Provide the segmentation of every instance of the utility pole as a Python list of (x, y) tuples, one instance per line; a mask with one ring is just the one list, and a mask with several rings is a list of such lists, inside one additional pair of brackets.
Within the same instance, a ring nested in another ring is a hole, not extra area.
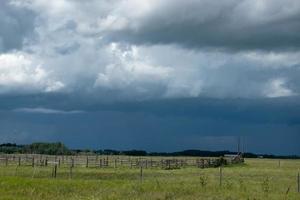
[(243, 137), (242, 140), (242, 155), (244, 155), (245, 151), (245, 137)]
[(237, 149), (237, 153), (239, 156), (240, 152), (240, 141), (241, 143), (240, 139), (241, 140), (240, 136), (238, 136), (238, 140)]
[(239, 151), (239, 153), (243, 156), (245, 152), (245, 136), (240, 136), (239, 139), (238, 143), (239, 142), (238, 146), (239, 145), (240, 146)]

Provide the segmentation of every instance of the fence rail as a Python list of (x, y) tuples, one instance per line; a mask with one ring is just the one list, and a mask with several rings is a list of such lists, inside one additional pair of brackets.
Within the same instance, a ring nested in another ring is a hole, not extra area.
[(31, 167), (40, 166), (56, 165), (59, 167), (63, 166), (78, 167), (84, 167), (91, 168), (89, 167), (100, 168), (111, 167), (116, 168), (120, 167), (137, 168), (143, 167), (144, 168), (151, 168), (174, 169), (178, 169), (186, 167), (194, 167), (203, 168), (218, 167), (222, 165), (227, 165), (240, 163), (244, 161), (243, 158), (211, 158), (187, 157), (183, 158), (179, 157), (174, 158), (166, 157), (145, 157), (123, 156), (90, 155), (75, 155), (77, 156), (63, 155), (56, 156), (51, 155), (31, 154), (0, 154), (0, 165), (4, 165), (33, 166)]

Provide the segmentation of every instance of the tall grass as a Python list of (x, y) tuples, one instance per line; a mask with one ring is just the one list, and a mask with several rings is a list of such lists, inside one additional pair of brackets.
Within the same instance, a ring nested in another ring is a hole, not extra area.
[(194, 168), (185, 168), (174, 170), (148, 169), (143, 169), (143, 182), (140, 181), (140, 169), (118, 168), (93, 168), (77, 167), (73, 168), (73, 175), (71, 180), (69, 174), (69, 167), (65, 166), (58, 167), (57, 178), (51, 178), (52, 167), (37, 167), (33, 168), (29, 166), (0, 166), (0, 199), (40, 199), (44, 200), (63, 199), (149, 199), (230, 199), (249, 199), (253, 200), (264, 199), (300, 199), (300, 194), (297, 193), (296, 176), (300, 165), (300, 161), (294, 160), (282, 160), (279, 168), (277, 160), (257, 159), (247, 159), (245, 164), (234, 166), (225, 167), (223, 170), (223, 177), (222, 186), (219, 185), (219, 168), (202, 169)]

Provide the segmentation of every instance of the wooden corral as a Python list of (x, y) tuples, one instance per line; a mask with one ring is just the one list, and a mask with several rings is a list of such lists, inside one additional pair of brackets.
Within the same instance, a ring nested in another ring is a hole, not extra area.
[(239, 156), (237, 157), (206, 158), (188, 157), (178, 157), (174, 158), (166, 157), (144, 157), (122, 156), (93, 155), (89, 155), (83, 156), (84, 155), (66, 156), (62, 155), (58, 156), (49, 155), (29, 154), (0, 154), (0, 165), (4, 165), (33, 166), (31, 167), (40, 166), (48, 166), (48, 165), (60, 167), (62, 166), (75, 167), (98, 168), (105, 168), (109, 167), (114, 168), (120, 168), (124, 167), (131, 168), (148, 168), (175, 169), (179, 169), (185, 167), (194, 167), (203, 168), (218, 167), (222, 165), (236, 164), (243, 162), (243, 158)]

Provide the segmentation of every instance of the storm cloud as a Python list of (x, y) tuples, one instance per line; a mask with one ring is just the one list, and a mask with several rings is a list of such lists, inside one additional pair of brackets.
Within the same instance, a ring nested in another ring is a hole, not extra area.
[[(113, 33), (107, 37), (117, 40), (126, 40), (130, 42), (145, 44), (177, 44), (189, 48), (214, 48), (237, 51), (240, 50), (288, 50), (299, 49), (300, 45), (300, 37), (298, 33), (300, 30), (300, 2), (293, 0), (284, 1), (276, 0), (272, 1), (248, 0), (234, 0), (214, 1), (204, 0), (200, 1), (194, 0), (183, 1), (179, 0), (168, 0), (165, 1), (143, 1), (147, 3), (137, 3), (137, 1), (131, 1), (121, 4), (115, 8), (116, 12), (106, 18), (104, 22), (115, 24), (119, 23), (119, 27), (109, 26)], [(135, 10), (135, 12), (130, 12), (130, 9)], [(137, 5), (141, 6), (137, 10)]]
[[(300, 58), (298, 49), (299, 43), (299, 14), (300, 4), (296, 1), (242, 1), (228, 0), (220, 2), (205, 1), (125, 1), (121, 0), (109, 1), (88, 1), (84, 2), (67, 0), (49, 2), (41, 0), (14, 1), (6, 0), (3, 5), (1, 14), (10, 19), (1, 21), (2, 38), (11, 37), (5, 39), (5, 50), (16, 50), (2, 53), (0, 59), (1, 74), (0, 83), (0, 93), (25, 93), (30, 94), (54, 92), (96, 94), (105, 99), (150, 99), (176, 97), (208, 97), (225, 98), (229, 97), (254, 98), (293, 96), (299, 94), (299, 68)], [(14, 45), (8, 45), (11, 41), (18, 42)]]
[[(173, 145), (186, 135), (190, 136), (181, 147), (187, 147), (195, 141), (201, 138), (209, 143), (213, 137), (220, 137), (220, 141), (232, 143), (237, 134), (244, 132), (253, 145), (258, 136), (266, 140), (271, 135), (278, 136), (271, 149), (285, 139), (283, 133), (287, 133), (286, 142), (290, 142), (299, 130), (299, 125), (300, 61), (300, 2), (296, 0), (281, 1), (277, 0), (228, 0), (220, 1), (198, 0), (112, 0), (90, 0), (86, 1), (72, 0), (5, 0), (0, 2), (0, 119), (1, 135), (9, 140), (20, 134), (21, 141), (31, 141), (43, 139), (71, 141), (68, 134), (75, 131), (79, 139), (83, 132), (89, 131), (91, 136), (99, 138), (108, 137), (107, 141), (101, 144), (116, 144), (104, 132), (117, 136), (121, 132), (123, 138), (137, 138), (138, 143), (147, 138), (155, 144), (158, 150), (163, 147), (155, 138), (172, 138)], [(299, 152), (299, 148), (292, 145), (286, 152)], [(120, 127), (114, 127), (110, 121), (121, 123)], [(56, 117), (64, 119), (65, 124), (56, 121)], [(83, 120), (78, 126), (71, 122)], [(38, 133), (46, 128), (45, 136)], [(267, 148), (259, 147), (260, 151), (267, 151)], [(76, 140), (69, 143), (75, 146)], [(87, 145), (94, 141), (86, 140)], [(214, 148), (208, 144), (207, 148)], [(148, 130), (143, 134), (143, 129)]]
[(34, 31), (34, 27), (35, 13), (28, 9), (24, 8), (20, 8), (13, 6), (11, 1), (4, 0), (0, 2), (0, 27), (1, 25), (0, 32), (0, 53), (6, 52), (18, 49), (22, 49), (23, 45), (25, 45), (26, 41), (33, 38)]

